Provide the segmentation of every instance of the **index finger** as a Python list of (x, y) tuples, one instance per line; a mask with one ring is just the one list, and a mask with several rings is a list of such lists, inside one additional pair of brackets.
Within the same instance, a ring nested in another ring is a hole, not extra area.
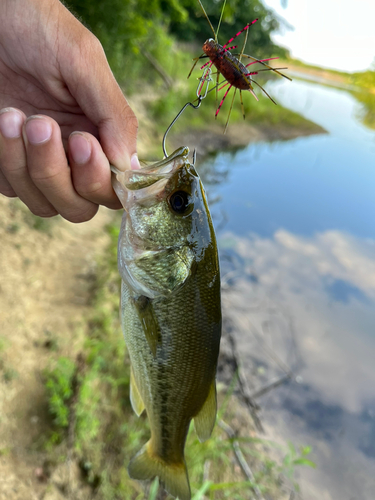
[(61, 132), (59, 126), (51, 117), (36, 115), (28, 118), (24, 126), (24, 136), (29, 174), (35, 185), (46, 198), (64, 218), (72, 222), (83, 222), (91, 219), (97, 213), (98, 205), (81, 197), (74, 188), (70, 170), (61, 138)]

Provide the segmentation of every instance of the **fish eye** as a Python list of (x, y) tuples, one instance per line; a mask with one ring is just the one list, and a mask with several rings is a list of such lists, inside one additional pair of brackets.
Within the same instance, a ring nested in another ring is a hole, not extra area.
[(189, 201), (189, 194), (184, 191), (175, 191), (168, 200), (173, 211), (179, 214), (184, 214), (187, 210), (188, 209), (190, 204)]

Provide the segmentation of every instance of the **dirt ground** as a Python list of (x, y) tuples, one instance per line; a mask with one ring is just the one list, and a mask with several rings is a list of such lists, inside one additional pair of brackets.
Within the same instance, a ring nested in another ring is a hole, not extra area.
[[(0, 196), (0, 424), (0, 500), (56, 499), (60, 498), (58, 491), (40, 477), (42, 453), (38, 451), (38, 437), (42, 434), (48, 413), (45, 402), (42, 374), (51, 361), (51, 351), (58, 350), (60, 355), (67, 355), (77, 352), (82, 342), (88, 305), (91, 278), (95, 270), (96, 259), (108, 243), (107, 236), (103, 228), (111, 216), (110, 210), (102, 209), (92, 221), (78, 225), (71, 224), (60, 218), (44, 221), (39, 228), (32, 228), (35, 221), (20, 202)], [(54, 475), (56, 485), (63, 471)], [(83, 333), (72, 338), (72, 331)]]

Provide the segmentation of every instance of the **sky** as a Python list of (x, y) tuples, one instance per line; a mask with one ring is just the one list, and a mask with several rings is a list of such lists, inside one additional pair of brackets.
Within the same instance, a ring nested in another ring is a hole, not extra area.
[(281, 29), (280, 33), (273, 37), (276, 43), (286, 47), (290, 50), (292, 56), (305, 62), (321, 66), (349, 72), (367, 70), (375, 60), (375, 0), (263, 0), (264, 4), (271, 8), (292, 26), (294, 30)]

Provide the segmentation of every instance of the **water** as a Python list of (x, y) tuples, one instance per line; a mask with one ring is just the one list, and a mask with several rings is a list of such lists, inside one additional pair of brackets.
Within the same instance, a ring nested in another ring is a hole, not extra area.
[(218, 235), (224, 279), (224, 311), (233, 324), (241, 360), (251, 386), (255, 388), (282, 374), (286, 363), (298, 378), (260, 398), (262, 415), (269, 437), (278, 441), (313, 446), (312, 458), (317, 464), (317, 469), (301, 469), (299, 479), (304, 500), (373, 500), (375, 487), (375, 134), (360, 123), (360, 106), (348, 92), (303, 82), (279, 81), (271, 84), (267, 89), (277, 101), (321, 125), (328, 133), (286, 142), (252, 144), (235, 154), (222, 153), (200, 170), (209, 174), (207, 187)]

